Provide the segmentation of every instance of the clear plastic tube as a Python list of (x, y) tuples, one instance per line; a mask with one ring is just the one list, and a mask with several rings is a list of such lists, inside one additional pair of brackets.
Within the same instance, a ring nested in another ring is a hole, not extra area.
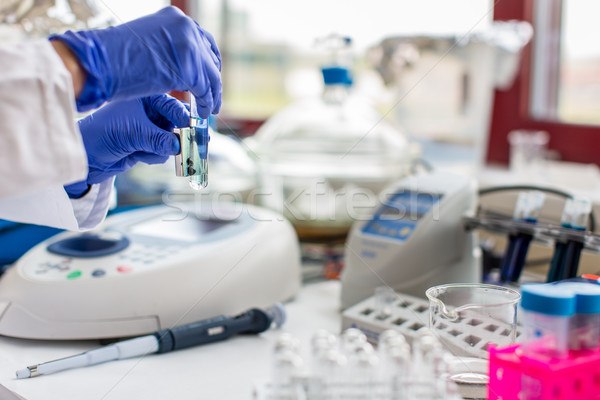
[(190, 127), (173, 130), (179, 136), (181, 147), (181, 151), (175, 158), (177, 176), (185, 176), (189, 177), (189, 184), (193, 189), (198, 190), (206, 187), (208, 183), (208, 145), (209, 141), (208, 120), (200, 118), (197, 113), (195, 97), (190, 93)]
[(587, 228), (588, 222), (592, 209), (592, 204), (590, 200), (586, 198), (581, 197), (577, 198), (566, 200), (571, 203), (570, 207), (571, 211), (571, 218), (570, 225), (575, 229), (584, 230)]
[(386, 286), (380, 286), (375, 289), (375, 305), (376, 315), (378, 319), (383, 320), (389, 317), (392, 313), (393, 305), (397, 298), (395, 291), (391, 288)]
[[(508, 281), (517, 282), (519, 279), (524, 266), (526, 257), (530, 243), (533, 237), (531, 234), (521, 232), (516, 234), (509, 234), (508, 243), (500, 268), (500, 280), (504, 282)], [(525, 193), (520, 193), (513, 213), (513, 220), (527, 222), (532, 224), (536, 223), (544, 203), (545, 195), (539, 191), (532, 191)]]

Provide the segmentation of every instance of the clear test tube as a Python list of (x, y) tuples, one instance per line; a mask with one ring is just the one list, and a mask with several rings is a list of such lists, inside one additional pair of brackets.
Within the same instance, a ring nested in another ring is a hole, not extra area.
[[(567, 241), (565, 251), (563, 265), (564, 273), (563, 278), (572, 278), (576, 277), (580, 258), (584, 245), (583, 240), (578, 240), (572, 239)], [(585, 198), (575, 198), (570, 201), (572, 202), (571, 209), (572, 217), (570, 225), (573, 230), (585, 231), (587, 226), (589, 216), (591, 212), (591, 201)]]
[(569, 199), (571, 203), (570, 207), (571, 219), (570, 224), (572, 228), (580, 230), (587, 230), (588, 221), (592, 210), (592, 205), (591, 201), (587, 198), (582, 197), (578, 197), (573, 199)]
[(189, 184), (194, 190), (199, 190), (207, 186), (208, 182), (208, 145), (209, 141), (208, 120), (200, 118), (197, 113), (195, 97), (190, 93), (190, 126), (185, 128), (174, 129), (174, 133), (179, 137), (181, 150), (179, 154), (175, 156), (176, 176), (189, 176)]
[(391, 316), (394, 302), (396, 301), (397, 295), (393, 289), (389, 287), (385, 286), (380, 286), (375, 288), (375, 314), (377, 319), (383, 320)]
[[(509, 234), (508, 243), (500, 268), (500, 281), (508, 281), (517, 282), (519, 279), (524, 266), (529, 246), (533, 236), (527, 233), (519, 232), (520, 233)], [(535, 224), (543, 206), (546, 195), (539, 191), (530, 191), (526, 193), (519, 193), (513, 215), (513, 220)]]
[[(547, 277), (547, 282), (555, 282), (563, 279), (564, 273), (564, 262), (566, 247), (566, 242), (559, 239), (557, 239), (554, 246), (554, 251)], [(572, 229), (573, 213), (573, 199), (566, 199), (561, 218), (561, 227), (563, 228)]]
[[(548, 273), (547, 278), (547, 282), (555, 282), (564, 279), (573, 278), (577, 275), (577, 271), (582, 250), (584, 246), (582, 240), (568, 239), (558, 239), (555, 244), (555, 249)], [(592, 207), (591, 201), (586, 198), (580, 197), (566, 200), (561, 219), (561, 227), (580, 231), (586, 231)]]
[(524, 193), (519, 193), (513, 215), (513, 219), (536, 223), (539, 216), (545, 200), (545, 193), (534, 190)]

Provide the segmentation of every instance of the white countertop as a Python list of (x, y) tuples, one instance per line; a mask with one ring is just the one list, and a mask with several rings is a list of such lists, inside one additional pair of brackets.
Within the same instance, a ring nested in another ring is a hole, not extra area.
[[(323, 328), (337, 334), (341, 327), (341, 315), (339, 311), (340, 283), (334, 280), (305, 285), (295, 300), (286, 305), (287, 321), (281, 330), (271, 330), (259, 335), (237, 336), (222, 342), (190, 348), (165, 354), (116, 361), (90, 367), (71, 370), (24, 380), (16, 380), (15, 371), (27, 366), (68, 356), (99, 347), (96, 341), (72, 341), (62, 342), (23, 340), (0, 336), (0, 384), (13, 391), (27, 400), (38, 400), (101, 399), (105, 400), (128, 399), (192, 399), (196, 400), (211, 399), (252, 399), (252, 389), (257, 382), (268, 380), (270, 376), (273, 345), (282, 332), (289, 332), (298, 338), (304, 347), (316, 330)], [(6, 398), (0, 385), (0, 398)]]

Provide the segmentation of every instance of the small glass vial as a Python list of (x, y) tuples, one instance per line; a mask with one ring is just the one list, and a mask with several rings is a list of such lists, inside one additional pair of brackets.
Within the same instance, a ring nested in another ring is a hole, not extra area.
[(189, 176), (189, 184), (195, 190), (199, 190), (206, 187), (208, 183), (208, 144), (210, 139), (208, 128), (208, 120), (200, 118), (197, 113), (195, 97), (190, 93), (190, 126), (185, 128), (174, 129), (174, 133), (179, 137), (181, 150), (179, 154), (175, 156), (176, 176)]
[(384, 320), (392, 315), (393, 305), (397, 298), (395, 291), (391, 288), (386, 286), (380, 286), (375, 288), (375, 304), (376, 318), (380, 320)]

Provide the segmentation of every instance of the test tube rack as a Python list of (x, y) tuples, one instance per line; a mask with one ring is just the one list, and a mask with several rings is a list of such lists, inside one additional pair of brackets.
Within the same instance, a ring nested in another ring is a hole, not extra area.
[(466, 229), (483, 229), (492, 232), (509, 235), (521, 233), (531, 235), (536, 242), (543, 243), (550, 246), (556, 242), (564, 242), (571, 241), (581, 243), (584, 249), (593, 252), (600, 253), (600, 235), (588, 231), (571, 229), (556, 225), (539, 222), (535, 224), (528, 223), (505, 218), (500, 218), (481, 215), (483, 216), (464, 216), (463, 222)]
[[(406, 338), (410, 342), (420, 335), (420, 331), (428, 328), (430, 315), (428, 300), (405, 294), (396, 293), (396, 298), (387, 309), (388, 313), (383, 313), (379, 310), (375, 295), (345, 310), (342, 315), (342, 330), (356, 328), (362, 331), (371, 343), (377, 344), (381, 333), (387, 330), (396, 330), (403, 334)], [(476, 319), (467, 319), (436, 326), (435, 330), (451, 354), (481, 358), (486, 357), (488, 343), (498, 342), (494, 337), (499, 336), (506, 336), (511, 333), (495, 321), (487, 321)], [(516, 336), (520, 334), (519, 329)]]
[(521, 350), (521, 345), (515, 345), (502, 348), (490, 347), (489, 370), (489, 383), (488, 400), (600, 400), (600, 350), (588, 350), (570, 351), (569, 356), (565, 358), (554, 358), (538, 356), (534, 358), (525, 356)]
[(355, 305), (345, 310), (342, 314), (342, 331), (351, 328), (356, 328), (362, 331), (366, 336), (369, 342), (373, 344), (377, 344), (381, 333), (389, 329), (397, 330), (404, 335), (409, 342), (418, 336), (418, 332), (422, 329), (427, 328), (429, 321), (429, 304), (427, 300), (409, 295), (396, 293), (396, 299), (390, 306), (387, 312), (381, 312), (375, 296), (370, 297)]

